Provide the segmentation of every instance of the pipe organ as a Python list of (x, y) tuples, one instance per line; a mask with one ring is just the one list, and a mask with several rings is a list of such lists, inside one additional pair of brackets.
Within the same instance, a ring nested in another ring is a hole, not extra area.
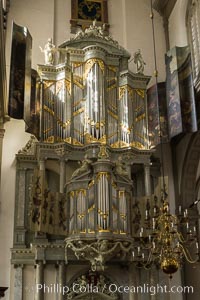
[(117, 178), (113, 171), (113, 164), (108, 160), (100, 159), (93, 163), (92, 172), (92, 180), (84, 175), (80, 176), (82, 188), (79, 189), (80, 184), (79, 180), (75, 178), (67, 184), (68, 199), (70, 215), (69, 216), (69, 234), (70, 238), (79, 234), (88, 234), (88, 236), (93, 237), (97, 234), (102, 235), (106, 234), (106, 236), (113, 235), (119, 236), (123, 233), (130, 237), (130, 225), (128, 221), (128, 213), (130, 210), (130, 204), (132, 187), (131, 182), (128, 178), (122, 177)]
[(98, 42), (87, 35), (83, 38), (77, 37), (65, 43), (59, 47), (58, 51), (62, 52), (57, 65), (39, 65), (38, 70), (41, 80), (41, 109), (43, 117), (41, 119), (41, 139), (45, 142), (63, 142), (82, 147), (91, 143), (106, 144), (113, 148), (117, 148), (132, 147), (140, 149), (149, 149), (146, 107), (146, 86), (150, 78), (140, 74), (134, 74), (128, 70), (128, 62), (130, 55), (121, 47), (110, 39), (106, 40), (103, 35)]
[[(17, 221), (22, 220), (20, 216), (20, 210), (16, 213), (15, 240), (12, 255), (12, 261), (17, 264), (35, 261), (37, 265), (44, 262), (51, 263), (58, 263), (61, 270), (64, 263), (76, 263), (77, 259), (90, 261), (92, 271), (103, 270), (105, 263), (113, 258), (118, 259), (128, 259), (133, 242), (134, 229), (133, 222), (133, 211), (134, 196), (137, 196), (137, 184), (133, 184), (137, 171), (143, 172), (143, 165), (148, 166), (152, 152), (149, 148), (147, 117), (146, 88), (150, 78), (142, 74), (135, 74), (128, 70), (129, 53), (110, 37), (104, 33), (103, 28), (93, 25), (84, 32), (80, 31), (75, 37), (59, 46), (56, 51), (55, 64), (51, 62), (44, 65), (38, 65), (38, 71), (39, 77), (37, 95), (40, 94), (40, 138), (38, 142), (32, 135), (30, 142), (17, 154), (17, 186), (16, 207), (22, 205), (27, 210), (24, 214), (23, 226)], [(149, 195), (150, 172), (146, 172), (143, 179), (138, 185)], [(28, 248), (26, 262), (22, 261), (15, 248)]]

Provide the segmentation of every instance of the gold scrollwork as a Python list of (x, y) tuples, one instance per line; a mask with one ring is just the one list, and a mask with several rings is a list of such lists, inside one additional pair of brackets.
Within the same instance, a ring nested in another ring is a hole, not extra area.
[(73, 81), (73, 83), (83, 90), (84, 89), (84, 85), (79, 82), (79, 81), (74, 78)]
[(85, 143), (87, 144), (94, 143), (98, 143), (98, 142), (102, 144), (106, 144), (106, 135), (104, 135), (99, 139), (95, 138), (91, 135), (88, 133), (86, 133), (85, 136)]
[(139, 142), (132, 142), (130, 145), (131, 147), (141, 149), (145, 149), (145, 146)]
[(94, 184), (94, 180), (90, 181), (90, 183), (88, 185), (88, 189), (90, 189)]
[(78, 139), (73, 138), (73, 145), (82, 146), (83, 146), (83, 144), (77, 140)]
[(74, 198), (75, 193), (76, 192), (72, 191), (69, 193), (70, 197), (73, 197)]
[(73, 66), (74, 68), (78, 68), (82, 66), (83, 66), (83, 62), (73, 62)]
[(108, 136), (108, 140), (109, 139), (115, 136), (116, 134), (117, 136), (117, 132), (116, 132), (112, 133), (112, 134)]
[(88, 133), (86, 133), (85, 136), (85, 143), (88, 144), (98, 142), (98, 140)]
[(56, 95), (62, 90), (60, 89), (64, 89), (64, 80), (60, 80), (56, 82)]
[(107, 88), (107, 91), (109, 91), (117, 87), (116, 83), (112, 85)]
[(139, 89), (134, 89), (134, 90), (140, 97), (144, 99), (145, 97), (145, 90)]
[(85, 101), (85, 99), (81, 99), (79, 100), (75, 102), (74, 101), (73, 107), (75, 107), (81, 104), (81, 102)]
[(80, 213), (82, 214), (77, 214), (78, 218), (82, 220), (85, 216), (85, 213)]
[(98, 181), (103, 177), (101, 176), (106, 176), (107, 180), (108, 179), (110, 178), (110, 174), (107, 172), (100, 171), (102, 172), (98, 172), (96, 179)]
[(110, 145), (112, 148), (122, 148), (129, 147), (129, 143), (127, 143), (123, 141), (119, 140), (121, 141), (118, 141)]
[(113, 181), (112, 180), (112, 185), (114, 189), (117, 189), (117, 186), (115, 182)]
[(86, 78), (91, 69), (95, 63), (98, 63), (99, 66), (103, 73), (104, 71), (104, 62), (101, 60), (96, 58), (92, 58), (92, 59), (87, 60), (85, 64), (85, 71), (84, 78)]
[(102, 144), (106, 144), (106, 135), (103, 135), (98, 141)]
[(118, 120), (118, 116), (108, 109), (108, 114), (114, 118), (114, 119)]
[(135, 108), (135, 112), (138, 112), (144, 110), (144, 104), (141, 105)]
[(66, 88), (70, 95), (71, 95), (71, 82), (70, 81), (66, 79), (65, 82)]
[(110, 65), (107, 66), (109, 70), (115, 73), (117, 72), (117, 67)]
[(119, 99), (121, 100), (126, 92), (128, 92), (129, 96), (132, 97), (133, 97), (133, 91), (134, 93), (133, 87), (132, 89), (129, 85), (126, 85), (119, 87)]
[(54, 111), (50, 109), (50, 108), (45, 105), (44, 104), (43, 109), (53, 116), (54, 116)]
[(76, 116), (82, 113), (83, 111), (84, 113), (85, 108), (83, 107), (79, 109), (78, 110), (73, 112), (73, 116)]
[(123, 197), (125, 195), (125, 191), (123, 190), (124, 191), (119, 191), (119, 197)]
[(71, 126), (71, 120), (70, 119), (65, 122), (65, 127), (69, 126), (70, 124)]
[(50, 127), (44, 130), (43, 131), (44, 135), (45, 134), (52, 130), (53, 128), (54, 127)]
[(44, 89), (46, 89), (50, 87), (55, 84), (56, 81), (51, 81), (53, 80), (49, 81), (51, 80), (47, 80), (43, 81), (44, 85)]
[(123, 97), (126, 91), (126, 87), (124, 86), (120, 87), (119, 88), (119, 99), (121, 100)]
[(65, 137), (64, 142), (71, 144), (72, 144), (72, 138), (70, 137), (66, 138)]
[(128, 93), (132, 98), (133, 96), (133, 88), (131, 88), (128, 84), (127, 87)]
[(80, 190), (76, 190), (76, 195), (78, 196), (80, 194), (84, 194), (82, 195), (86, 196), (86, 190), (84, 189), (78, 189)]
[(135, 118), (135, 122), (138, 122), (144, 119), (145, 119), (146, 116), (145, 113)]
[(89, 208), (88, 209), (88, 213), (89, 213), (95, 209), (95, 205), (94, 204)]
[(55, 104), (54, 103), (54, 100), (50, 99), (45, 99), (45, 101), (49, 103), (51, 105)]

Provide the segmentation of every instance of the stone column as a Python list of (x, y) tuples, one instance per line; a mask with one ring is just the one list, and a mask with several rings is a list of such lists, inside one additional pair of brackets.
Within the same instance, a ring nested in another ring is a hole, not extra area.
[(169, 33), (169, 21), (167, 17), (167, 16), (164, 15), (163, 18), (163, 24), (165, 35), (166, 46), (166, 50), (167, 52), (170, 48)]
[(0, 183), (1, 181), (1, 168), (2, 158), (2, 154), (3, 140), (5, 129), (1, 128), (0, 129)]
[(24, 266), (20, 265), (15, 268), (14, 285), (14, 298), (15, 300), (19, 300), (23, 299), (23, 267)]
[(42, 261), (38, 261), (36, 265), (35, 272), (35, 300), (44, 300), (44, 266)]
[(44, 180), (45, 176), (45, 159), (41, 159), (39, 162), (39, 169), (43, 176), (42, 180)]
[(60, 288), (60, 292), (61, 291), (59, 294), (58, 292), (58, 300), (64, 300), (64, 296), (62, 292), (63, 287), (64, 286), (66, 285), (65, 274), (65, 263), (66, 262), (62, 261), (60, 263), (59, 261), (58, 272), (58, 284)]
[(145, 196), (150, 196), (151, 194), (151, 184), (150, 169), (150, 164), (144, 164), (144, 173), (145, 189)]
[[(139, 273), (135, 266), (133, 262), (130, 262), (129, 265), (129, 284), (130, 288), (132, 286), (134, 286), (136, 289), (139, 284), (139, 280), (138, 275)], [(139, 300), (138, 294), (136, 293), (129, 293), (129, 300)]]
[(60, 193), (62, 193), (64, 192), (65, 178), (65, 160), (61, 159), (60, 162), (60, 191), (59, 189)]

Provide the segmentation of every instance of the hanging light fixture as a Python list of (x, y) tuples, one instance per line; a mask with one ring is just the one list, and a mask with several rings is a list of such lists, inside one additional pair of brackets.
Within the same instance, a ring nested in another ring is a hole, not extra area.
[[(157, 264), (163, 271), (171, 277), (181, 266), (183, 264), (184, 260), (190, 263), (196, 263), (199, 259), (199, 246), (197, 238), (197, 230), (193, 220), (190, 218), (188, 209), (182, 210), (180, 205), (178, 215), (176, 215), (171, 213), (166, 190), (164, 167), (164, 162), (162, 129), (160, 126), (160, 152), (162, 176), (162, 183), (163, 187), (160, 204), (161, 208), (159, 209), (157, 196), (153, 199), (154, 204), (151, 209), (149, 199), (147, 200), (145, 213), (145, 217), (142, 218), (138, 205), (136, 203), (137, 209), (137, 214), (141, 220), (143, 220), (143, 226), (140, 226), (138, 233), (135, 237), (135, 242), (132, 253), (133, 259), (138, 267), (150, 268), (153, 264)], [(150, 0), (151, 4), (151, 13), (153, 40), (155, 70), (156, 88), (157, 86), (157, 78), (158, 74), (156, 56), (155, 34), (154, 27), (154, 20), (152, 0)], [(161, 124), (159, 106), (158, 104), (158, 114), (159, 124)], [(192, 251), (194, 255), (190, 255)]]
[[(168, 200), (167, 199), (167, 195), (165, 192), (165, 198), (160, 199), (162, 204), (160, 210), (158, 208), (155, 201), (153, 209), (146, 209), (144, 221), (144, 226), (140, 227), (138, 234), (135, 238), (136, 243), (133, 248), (133, 259), (136, 263), (138, 267), (150, 268), (153, 264), (157, 264), (163, 272), (171, 276), (180, 268), (184, 260), (188, 261), (190, 263), (196, 263), (199, 259), (199, 247), (197, 239), (197, 233), (196, 226), (192, 226), (189, 222), (190, 220), (187, 208), (182, 214), (181, 208), (179, 206), (179, 215), (171, 214)], [(189, 249), (194, 252), (194, 258), (190, 253)]]

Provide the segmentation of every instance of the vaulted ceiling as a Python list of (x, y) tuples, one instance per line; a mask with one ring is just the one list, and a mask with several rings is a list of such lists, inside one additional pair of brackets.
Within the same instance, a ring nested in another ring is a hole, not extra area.
[(168, 19), (175, 5), (177, 0), (154, 0), (153, 5), (154, 9), (158, 11), (161, 15), (167, 17)]

